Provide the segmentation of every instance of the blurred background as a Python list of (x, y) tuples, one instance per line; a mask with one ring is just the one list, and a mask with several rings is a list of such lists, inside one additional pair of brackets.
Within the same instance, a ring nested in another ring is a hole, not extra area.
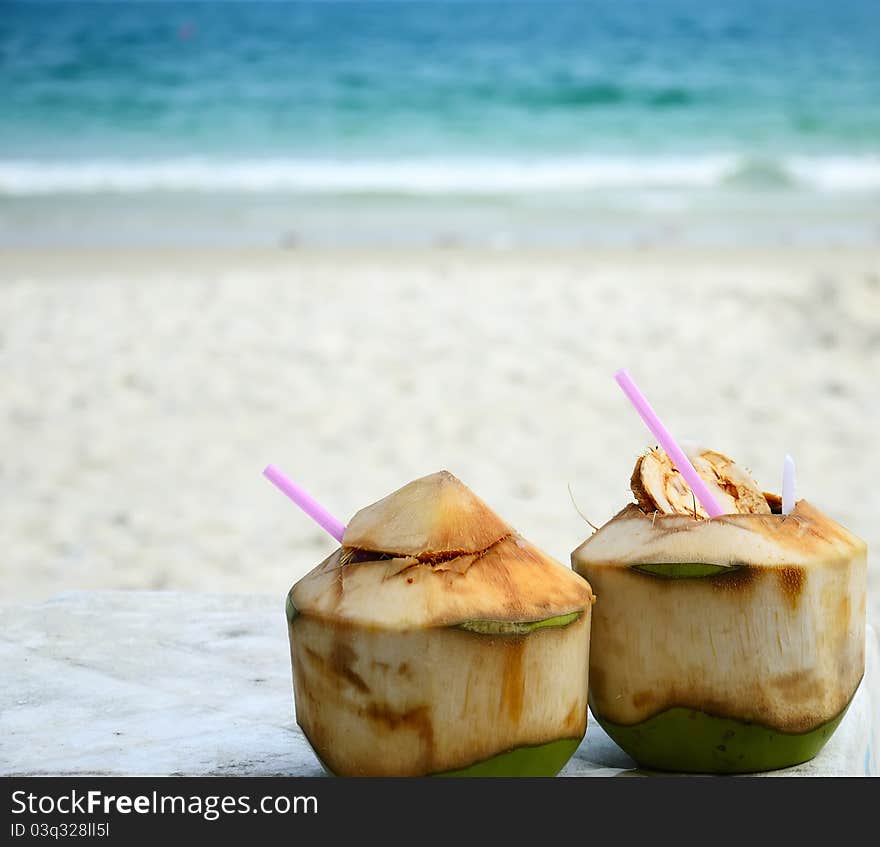
[[(444, 467), (457, 474), (529, 538), (562, 560), (590, 531), (571, 502), (599, 525), (628, 501), (631, 465), (652, 440), (611, 379), (614, 369), (628, 366), (673, 431), (734, 456), (769, 490), (779, 490), (785, 451), (795, 455), (802, 495), (876, 546), (880, 540), (876, 478), (880, 334), (880, 6), (872, 0), (716, 0), (594, 0), (590, 2), (204, 2), (3, 3), (0, 7), (0, 574), (7, 599), (38, 599), (75, 587), (283, 592), (335, 545), (259, 476), (266, 463), (275, 461), (343, 519), (411, 479)], [(870, 615), (880, 612), (873, 574)]]

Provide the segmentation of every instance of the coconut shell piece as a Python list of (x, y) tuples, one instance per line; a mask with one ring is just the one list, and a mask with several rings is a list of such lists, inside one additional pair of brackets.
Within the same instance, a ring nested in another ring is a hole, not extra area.
[[(677, 514), (708, 518), (708, 513), (694, 496), (690, 487), (662, 449), (653, 449), (638, 459), (631, 478), (631, 489), (641, 509), (647, 513)], [(711, 450), (693, 448), (686, 451), (690, 460), (725, 514), (771, 514), (771, 508), (762, 490), (746, 471), (727, 456)]]

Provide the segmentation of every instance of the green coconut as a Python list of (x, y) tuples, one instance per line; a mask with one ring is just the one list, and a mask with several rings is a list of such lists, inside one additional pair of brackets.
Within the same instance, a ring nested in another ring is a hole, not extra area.
[(503, 775), (551, 776), (559, 771), (578, 746), (586, 730), (589, 639), (593, 594), (587, 582), (519, 536), (454, 476), (443, 471), (415, 481), (355, 515), (346, 529), (340, 548), (290, 589), (287, 606), (297, 721), (327, 771), (340, 776)]
[(639, 460), (632, 482), (638, 503), (626, 507), (571, 554), (574, 569), (590, 581), (598, 598), (591, 627), (590, 704), (595, 718), (627, 753), (644, 767), (691, 772), (750, 772), (791, 766), (815, 757), (843, 717), (864, 672), (866, 577), (866, 546), (862, 541), (802, 499), (788, 516), (780, 514), (778, 498), (764, 494), (758, 504), (754, 484), (724, 456), (704, 451), (693, 457), (698, 471), (729, 497), (724, 506), (735, 511), (710, 520), (702, 516), (686, 486), (655, 452)]

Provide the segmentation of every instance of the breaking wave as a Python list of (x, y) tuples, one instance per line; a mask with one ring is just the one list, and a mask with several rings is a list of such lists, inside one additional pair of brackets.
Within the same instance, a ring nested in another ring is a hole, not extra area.
[(13, 197), (74, 194), (126, 194), (152, 192), (372, 194), (453, 195), (487, 195), (535, 192), (577, 192), (622, 189), (738, 189), (809, 190), (825, 192), (880, 192), (880, 156), (759, 158), (731, 155), (700, 155), (689, 157), (579, 157), (534, 159), (352, 160), (277, 158), (126, 160), (50, 161), (12, 159), (0, 160), (0, 196)]

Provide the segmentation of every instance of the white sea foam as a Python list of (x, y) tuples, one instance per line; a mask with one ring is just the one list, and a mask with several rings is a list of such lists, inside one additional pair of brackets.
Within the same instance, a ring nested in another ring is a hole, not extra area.
[(689, 157), (646, 158), (603, 157), (528, 159), (365, 160), (293, 159), (206, 159), (48, 161), (13, 159), (0, 160), (0, 196), (14, 197), (57, 194), (76, 194), (164, 192), (266, 192), (441, 195), (513, 194), (523, 192), (581, 192), (590, 190), (661, 188), (700, 189), (740, 185), (754, 187), (795, 187), (828, 192), (880, 192), (880, 156), (790, 157), (781, 160), (728, 155), (705, 155)]

